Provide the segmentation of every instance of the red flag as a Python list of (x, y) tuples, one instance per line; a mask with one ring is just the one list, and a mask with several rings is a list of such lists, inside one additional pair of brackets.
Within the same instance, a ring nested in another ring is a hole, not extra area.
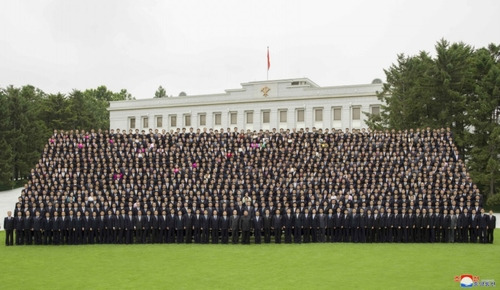
[(267, 47), (267, 70), (271, 69), (270, 68), (270, 60), (269, 51), (269, 47)]

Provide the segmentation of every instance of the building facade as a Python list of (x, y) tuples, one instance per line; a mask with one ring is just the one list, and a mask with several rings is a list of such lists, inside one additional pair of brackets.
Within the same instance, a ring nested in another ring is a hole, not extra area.
[(239, 89), (229, 89), (220, 94), (200, 95), (121, 101), (111, 102), (109, 109), (110, 113), (110, 129), (143, 130), (156, 129), (170, 131), (179, 128), (192, 128), (196, 129), (211, 128), (216, 129), (236, 127), (240, 130), (262, 130), (302, 128), (356, 129), (367, 128), (365, 121), (368, 117), (363, 113), (379, 114), (381, 109), (381, 101), (376, 97), (377, 92), (382, 90), (382, 84), (373, 84), (321, 87), (307, 78), (272, 80), (243, 83)]

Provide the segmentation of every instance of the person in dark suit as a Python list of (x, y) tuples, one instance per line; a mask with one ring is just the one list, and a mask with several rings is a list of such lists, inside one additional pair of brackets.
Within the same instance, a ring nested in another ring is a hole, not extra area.
[(358, 227), (359, 225), (358, 234), (358, 242), (362, 243), (366, 243), (366, 216), (365, 212), (363, 208), (360, 208), (359, 210), (359, 214)]
[(291, 243), (292, 241), (293, 220), (293, 218), (290, 207), (286, 211), (285, 217), (284, 215), (283, 217), (283, 227), (285, 234), (285, 243)]
[(359, 242), (359, 234), (360, 230), (359, 221), (360, 218), (358, 213), (357, 212), (356, 208), (353, 208), (350, 217), (350, 222), (349, 226), (351, 239), (352, 242), (357, 243)]
[(472, 243), (476, 243), (478, 238), (479, 226), (479, 217), (475, 209), (473, 209), (470, 218), (470, 223), (469, 232), (470, 242)]
[(26, 211), (25, 213), (24, 222), (24, 236), (26, 240), (25, 244), (28, 245), (32, 245), (33, 241), (33, 219), (32, 219), (30, 211)]
[(341, 213), (341, 209), (340, 207), (335, 211), (337, 211), (335, 215), (334, 216), (334, 230), (335, 242), (341, 242), (342, 238), (342, 226), (344, 222), (343, 221), (343, 214)]
[(133, 211), (131, 210), (129, 210), (127, 215), (125, 218), (125, 243), (128, 244), (133, 244), (134, 242), (134, 229), (136, 225), (134, 224), (135, 222), (135, 218), (133, 215)]
[(175, 210), (171, 208), (170, 213), (167, 217), (167, 242), (170, 243), (174, 243), (175, 239)]
[(81, 215), (81, 211), (77, 211), (76, 213), (76, 217), (73, 220), (72, 226), (71, 226), (74, 233), (74, 244), (78, 245), (81, 244), (82, 244), (82, 233), (84, 229), (83, 228), (83, 223)]
[(53, 244), (56, 245), (62, 245), (61, 240), (64, 224), (63, 218), (60, 216), (59, 215), (58, 211), (54, 211), (53, 214), (54, 215), (53, 219), (54, 223), (53, 224)]
[(158, 210), (154, 210), (152, 211), (153, 215), (150, 216), (150, 242), (153, 243), (159, 243), (160, 241), (159, 230), (159, 219)]
[(184, 242), (184, 230), (183, 215), (182, 211), (178, 210), (177, 215), (174, 220), (175, 220), (174, 225), (176, 233), (176, 241), (178, 244)]
[(480, 214), (478, 218), (479, 219), (478, 224), (479, 222), (479, 235), (478, 233), (480, 243), (487, 243), (487, 239), (488, 239), (487, 235), (488, 221), (488, 217), (485, 213), (484, 207), (480, 209)]
[(496, 218), (493, 214), (493, 211), (491, 210), (489, 211), (488, 220), (488, 225), (487, 229), (488, 243), (493, 243), (494, 239), (494, 231), (496, 227)]
[(301, 243), (302, 237), (302, 232), (304, 224), (304, 220), (302, 215), (300, 211), (301, 210), (297, 208), (295, 212), (295, 214), (292, 219), (293, 220), (292, 227), (293, 227), (294, 243)]
[(219, 225), (220, 227), (218, 213), (216, 210), (214, 210), (212, 216), (211, 216), (209, 221), (209, 225), (211, 236), (212, 244), (218, 244), (219, 238)]
[(209, 238), (210, 234), (209, 230), (210, 222), (210, 218), (208, 214), (208, 210), (204, 210), (204, 214), (202, 217), (202, 225), (201, 229), (202, 243), (204, 244), (208, 244), (209, 242)]
[(89, 211), (85, 211), (84, 215), (85, 215), (82, 221), (83, 233), (82, 243), (85, 244), (89, 244), (91, 243), (92, 235), (94, 233), (91, 233), (92, 225), (92, 218), (90, 217), (90, 213)]
[(459, 217), (457, 222), (458, 230), (460, 234), (459, 242), (462, 243), (468, 243), (469, 220), (468, 212), (467, 208), (466, 210), (465, 208), (464, 211), (460, 213)]
[(4, 218), (4, 229), (6, 233), (6, 235), (5, 242), (6, 246), (11, 246), (13, 245), (14, 235), (14, 219), (12, 216), (12, 211), (7, 211), (7, 217)]
[(271, 241), (271, 235), (272, 221), (272, 217), (270, 214), (270, 210), (268, 209), (266, 209), (263, 218), (263, 223), (264, 241), (266, 243), (270, 243)]
[(108, 244), (110, 244), (114, 243), (114, 215), (113, 215), (111, 210), (108, 210), (107, 214), (105, 217), (105, 231), (106, 243)]
[(53, 221), (50, 216), (50, 212), (46, 212), (45, 214), (45, 218), (43, 218), (41, 222), (43, 245), (48, 245), (52, 244), (53, 230)]
[(65, 236), (66, 244), (70, 245), (74, 244), (74, 234), (72, 226), (73, 226), (74, 215), (72, 210), (71, 209), (68, 213), (68, 215), (64, 217), (64, 211), (62, 212), (61, 213), (64, 219)]
[(239, 240), (239, 223), (240, 218), (238, 214), (237, 210), (233, 210), (233, 213), (230, 219), (230, 227), (229, 229), (231, 233), (232, 241), (233, 244), (237, 244)]
[(39, 211), (36, 211), (35, 213), (35, 217), (33, 218), (32, 231), (33, 229), (34, 239), (35, 245), (41, 245), (42, 243), (42, 230), (43, 232), (42, 223), (42, 218)]
[(384, 227), (385, 235), (385, 242), (393, 242), (394, 230), (394, 216), (390, 208), (388, 208), (385, 215), (383, 216), (385, 219), (385, 229)]
[(319, 214), (317, 218), (317, 241), (323, 243), (325, 242), (326, 231), (327, 227), (327, 218), (322, 207), (319, 210)]
[(327, 218), (327, 233), (326, 231), (327, 238), (327, 242), (333, 242), (334, 240), (334, 218), (333, 209), (331, 208), (329, 208)]
[(351, 241), (351, 235), (350, 231), (351, 221), (351, 217), (348, 210), (346, 208), (344, 211), (343, 220), (342, 218), (343, 223), (341, 224), (342, 236), (342, 242), (346, 243)]
[(184, 214), (183, 219), (183, 223), (185, 231), (185, 242), (189, 244), (190, 243), (192, 243), (193, 237), (193, 217), (192, 212), (190, 208), (188, 208), (186, 214)]
[(133, 217), (132, 221), (134, 225), (135, 237), (135, 243), (138, 244), (142, 244), (143, 242), (142, 237), (144, 236), (143, 233), (145, 231), (145, 227), (142, 211), (138, 211), (136, 216), (133, 216)]
[(256, 244), (260, 244), (261, 242), (262, 233), (263, 225), (263, 219), (260, 215), (260, 213), (261, 212), (257, 211), (255, 212), (255, 216), (252, 221), (252, 227), (254, 235), (254, 239)]
[(221, 243), (224, 244), (228, 244), (229, 236), (230, 221), (228, 215), (227, 217), (227, 212), (228, 211), (224, 210), (220, 219), (221, 240)]
[(393, 241), (397, 243), (399, 243), (403, 241), (403, 230), (402, 217), (398, 210), (399, 209), (394, 209), (393, 224), (394, 227), (393, 232)]
[(100, 211), (99, 213), (99, 217), (97, 219), (97, 243), (99, 244), (103, 244), (107, 243), (106, 236), (105, 222), (106, 223), (105, 213), (104, 211)]
[(250, 239), (251, 223), (251, 219), (247, 210), (246, 209), (243, 213), (243, 215), (240, 219), (239, 224), (240, 222), (240, 226), (239, 226), (242, 233), (242, 244), (250, 244)]
[(17, 214), (17, 218), (16, 216), (15, 221), (16, 241), (16, 245), (23, 245), (24, 243), (24, 222), (23, 213), (22, 211), (18, 211)]
[(125, 240), (125, 216), (126, 218), (125, 210), (123, 209), (118, 213), (117, 211), (117, 217), (115, 220), (116, 224), (115, 225), (117, 233), (117, 236), (115, 242), (119, 244), (121, 244), (125, 243), (124, 238)]
[(307, 208), (305, 208), (304, 211), (303, 215), (302, 213), (303, 227), (302, 231), (303, 235), (303, 241), (304, 243), (308, 243), (311, 241), (312, 225), (312, 218)]
[(153, 217), (150, 210), (146, 210), (146, 214), (147, 215), (143, 216), (143, 226), (145, 230), (143, 231), (143, 235), (142, 239), (144, 242), (145, 243), (152, 243), (153, 222)]
[(275, 242), (276, 244), (280, 244), (281, 243), (281, 239), (283, 227), (282, 218), (280, 212), (280, 210), (276, 210), (275, 213), (275, 214), (272, 219), (272, 228), (271, 226), (272, 233), (274, 236)]
[(193, 223), (194, 241), (196, 243), (201, 243), (201, 239), (202, 221), (202, 216), (199, 209), (197, 209), (193, 218)]
[(166, 243), (167, 241), (167, 211), (162, 209), (161, 214), (158, 218), (158, 229), (159, 227), (158, 235), (158, 239), (159, 243)]
[(444, 209), (441, 221), (442, 231), (441, 235), (442, 239), (441, 242), (446, 243), (448, 243), (450, 239), (451, 225), (451, 217), (448, 213), (448, 209)]

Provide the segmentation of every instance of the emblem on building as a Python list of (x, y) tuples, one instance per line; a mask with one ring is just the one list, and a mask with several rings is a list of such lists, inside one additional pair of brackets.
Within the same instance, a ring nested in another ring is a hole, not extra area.
[(261, 91), (262, 92), (264, 97), (267, 97), (268, 95), (268, 93), (271, 89), (266, 86), (262, 88)]

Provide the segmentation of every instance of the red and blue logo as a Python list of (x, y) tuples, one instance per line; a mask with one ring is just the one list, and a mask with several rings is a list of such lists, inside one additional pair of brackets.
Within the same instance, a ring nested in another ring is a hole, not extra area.
[(495, 287), (496, 285), (495, 280), (480, 280), (480, 277), (469, 274), (463, 274), (459, 276), (455, 276), (454, 281), (460, 283), (460, 287), (462, 288), (483, 287)]

